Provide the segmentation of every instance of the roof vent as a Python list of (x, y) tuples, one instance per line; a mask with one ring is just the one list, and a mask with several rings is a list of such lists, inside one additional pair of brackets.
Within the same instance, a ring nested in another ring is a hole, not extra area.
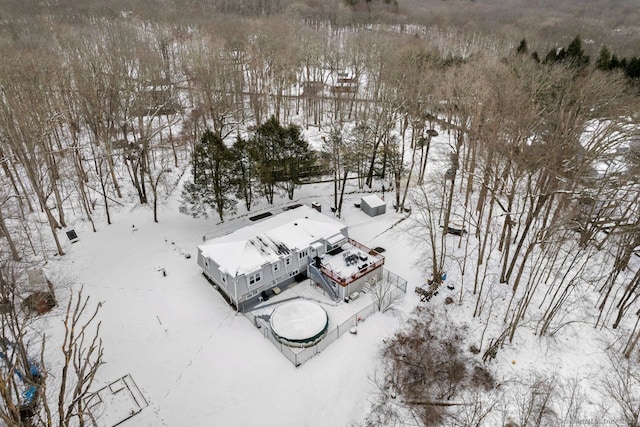
[(294, 222), (294, 226), (297, 226), (298, 225), (297, 221), (295, 224)]

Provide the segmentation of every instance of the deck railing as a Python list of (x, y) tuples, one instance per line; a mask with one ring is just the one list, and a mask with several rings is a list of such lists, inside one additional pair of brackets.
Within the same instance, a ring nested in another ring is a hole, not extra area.
[(349, 243), (355, 247), (377, 259), (384, 259), (384, 256), (377, 252), (358, 242), (350, 238), (348, 238)]
[(345, 287), (380, 267), (384, 264), (384, 256), (383, 256), (358, 242), (350, 238), (348, 238), (349, 243), (360, 250), (377, 259), (375, 262), (347, 277), (343, 277), (324, 265), (321, 265), (320, 269), (325, 276), (341, 286)]

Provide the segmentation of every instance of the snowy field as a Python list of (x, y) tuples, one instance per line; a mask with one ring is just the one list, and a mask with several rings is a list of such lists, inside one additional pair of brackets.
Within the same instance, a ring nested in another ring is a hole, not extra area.
[[(472, 318), (476, 298), (471, 292), (473, 277), (460, 275), (464, 250), (458, 237), (447, 237), (448, 252), (459, 265), (447, 265), (447, 282), (454, 290), (443, 288), (429, 303), (421, 302), (413, 290), (429, 278), (425, 248), (419, 248), (406, 227), (417, 213), (399, 215), (392, 210), (392, 193), (386, 193), (387, 214), (371, 218), (354, 206), (365, 193), (357, 193), (354, 180), (345, 193), (342, 219), (349, 227), (349, 236), (370, 248), (384, 247), (385, 268), (408, 281), (408, 289), (396, 313), (376, 313), (358, 326), (358, 335), (344, 334), (319, 354), (297, 368), (244, 315), (236, 313), (202, 275), (196, 262), (197, 246), (207, 239), (225, 234), (251, 223), (249, 217), (269, 210), (275, 213), (291, 203), (320, 203), (325, 214), (332, 215), (329, 207), (333, 205), (332, 183), (306, 185), (297, 190), (293, 201), (280, 197), (272, 207), (261, 201), (249, 213), (241, 211), (220, 224), (215, 217), (195, 219), (179, 213), (181, 182), (160, 209), (158, 223), (154, 223), (150, 207), (130, 205), (112, 213), (112, 225), (97, 221), (98, 233), (92, 233), (88, 223), (72, 223), (80, 238), (74, 245), (65, 239), (67, 256), (51, 258), (46, 270), (67, 278), (75, 290), (82, 286), (94, 305), (100, 303), (101, 336), (105, 347), (104, 362), (91, 390), (98, 391), (124, 377), (134, 380), (148, 406), (137, 406), (117, 394), (105, 396), (103, 427), (135, 411), (123, 426), (349, 426), (361, 424), (376, 397), (377, 387), (372, 378), (380, 371), (380, 351), (384, 340), (400, 328), (417, 305), (428, 305), (439, 328), (445, 331), (451, 324), (463, 327), (466, 332), (464, 349), (482, 344), (482, 351), (501, 330), (486, 326), (488, 314), (498, 320), (491, 323), (500, 327), (501, 307), (509, 302), (510, 286), (498, 283), (498, 273), (488, 273), (487, 294), (496, 306), (492, 313), (488, 304), (481, 318)], [(535, 325), (524, 324), (486, 367), (495, 376), (507, 413), (513, 411), (527, 379), (535, 376), (579, 383), (584, 399), (581, 416), (585, 420), (598, 417), (617, 420), (613, 403), (605, 401), (598, 389), (610, 366), (606, 349), (617, 340), (612, 332), (585, 322), (572, 322), (551, 337), (534, 336)], [(325, 305), (329, 314), (329, 328), (352, 315), (353, 310), (370, 302), (367, 294), (350, 304)], [(319, 290), (306, 282), (288, 289), (267, 303), (296, 298), (327, 300)], [(63, 297), (60, 306), (43, 320), (56, 328), (47, 329), (50, 368), (55, 369), (56, 335), (65, 304)], [(448, 137), (444, 131), (435, 141), (432, 165), (436, 171), (447, 167)], [(581, 310), (594, 310), (594, 304), (586, 299), (573, 304), (569, 317)], [(380, 182), (373, 187), (374, 193), (382, 196)], [(456, 303), (444, 305), (445, 297), (451, 297)], [(111, 412), (105, 406), (110, 401), (116, 401)], [(474, 271), (471, 258), (466, 270)]]
[[(74, 224), (81, 240), (66, 247), (67, 255), (49, 264), (48, 268), (60, 269), (90, 296), (94, 304), (101, 302), (101, 335), (104, 343), (106, 364), (101, 367), (94, 389), (99, 389), (128, 374), (134, 379), (149, 405), (123, 424), (134, 426), (202, 426), (211, 425), (256, 426), (345, 426), (361, 421), (368, 410), (374, 385), (370, 380), (375, 370), (382, 338), (393, 334), (402, 316), (376, 313), (359, 326), (357, 335), (346, 334), (313, 359), (296, 368), (262, 335), (246, 317), (233, 311), (202, 275), (196, 261), (196, 246), (202, 242), (202, 235), (218, 235), (220, 230), (241, 226), (246, 218), (243, 214), (219, 227), (214, 220), (195, 219), (178, 213), (178, 201), (175, 194), (162, 208), (159, 224), (153, 223), (151, 211), (143, 206), (117, 212), (110, 226), (102, 225), (96, 234), (85, 224)], [(406, 312), (415, 301), (412, 290), (422, 274), (412, 264), (414, 259), (398, 227), (390, 228), (401, 216), (391, 212), (373, 219), (352, 206), (361, 195), (346, 195), (344, 217), (352, 237), (371, 247), (381, 246), (386, 249), (386, 268), (409, 280), (409, 293), (404, 302)], [(329, 184), (304, 186), (296, 198), (299, 203), (321, 202), (329, 213), (330, 197), (306, 197), (305, 194), (329, 194)]]
[[(451, 324), (462, 325), (468, 333), (464, 345), (483, 344), (500, 332), (486, 327), (486, 320), (472, 318), (475, 300), (457, 265), (448, 270), (447, 284), (454, 285), (454, 290), (444, 289), (428, 303), (420, 302), (413, 290), (427, 279), (423, 249), (417, 249), (405, 227), (408, 222), (391, 208), (391, 194), (387, 193), (387, 214), (371, 218), (354, 206), (363, 194), (346, 190), (342, 219), (349, 227), (349, 236), (369, 247), (385, 247), (385, 268), (408, 281), (407, 293), (396, 313), (376, 313), (358, 326), (358, 335), (344, 334), (319, 354), (297, 368), (243, 315), (236, 313), (202, 275), (196, 261), (196, 247), (204, 239), (225, 234), (249, 223), (248, 216), (294, 203), (320, 203), (325, 214), (331, 215), (332, 183), (304, 185), (293, 200), (279, 199), (274, 206), (259, 205), (249, 214), (241, 212), (221, 225), (214, 219), (194, 219), (178, 212), (179, 190), (160, 208), (159, 223), (153, 223), (150, 207), (130, 206), (112, 214), (113, 225), (98, 224), (98, 233), (92, 233), (88, 224), (73, 224), (81, 240), (74, 244), (66, 242), (66, 256), (52, 258), (46, 268), (69, 278), (75, 290), (83, 286), (93, 305), (100, 302), (101, 335), (105, 350), (105, 361), (92, 388), (95, 392), (128, 375), (134, 381), (149, 406), (138, 407), (127, 402), (115, 404), (111, 413), (104, 407), (105, 420), (115, 420), (132, 411), (139, 411), (121, 425), (128, 426), (349, 426), (361, 423), (369, 410), (377, 389), (372, 379), (380, 368), (380, 350), (384, 339), (399, 329), (417, 304), (428, 304), (441, 329)], [(586, 396), (583, 419), (606, 414), (606, 404), (596, 390), (608, 362), (604, 348), (615, 339), (607, 330), (596, 330), (589, 324), (573, 323), (552, 337), (536, 337), (528, 325), (524, 325), (487, 366), (501, 385), (500, 392), (508, 396), (523, 392), (518, 381), (535, 375), (578, 381)], [(304, 283), (283, 292), (272, 302), (296, 297), (323, 299), (316, 289)], [(510, 287), (497, 283), (497, 276), (490, 293), (498, 305), (508, 301)], [(330, 327), (342, 318), (341, 304), (329, 311)], [(447, 238), (451, 253), (459, 252), (457, 237)], [(60, 307), (47, 318), (51, 324), (63, 315)], [(368, 304), (366, 295), (350, 305)], [(444, 305), (446, 296), (453, 297), (455, 304)], [(50, 330), (48, 342), (55, 341), (55, 330)], [(57, 351), (50, 343), (48, 352)]]

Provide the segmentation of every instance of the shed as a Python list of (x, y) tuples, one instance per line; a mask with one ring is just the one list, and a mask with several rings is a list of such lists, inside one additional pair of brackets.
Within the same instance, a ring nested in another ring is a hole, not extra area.
[(386, 213), (386, 204), (384, 200), (377, 195), (373, 194), (361, 198), (361, 209), (370, 216), (375, 216)]

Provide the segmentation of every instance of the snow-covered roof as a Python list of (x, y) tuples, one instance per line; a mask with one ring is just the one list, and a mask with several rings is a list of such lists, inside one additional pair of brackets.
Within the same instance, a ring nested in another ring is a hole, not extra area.
[(371, 195), (365, 196), (361, 198), (361, 203), (366, 203), (369, 207), (374, 208), (378, 207), (383, 206), (387, 203), (383, 200), (377, 195), (373, 194)]
[(322, 260), (322, 265), (333, 273), (338, 277), (345, 279), (350, 277), (360, 271), (365, 267), (373, 264), (384, 257), (380, 255), (372, 255), (366, 252), (350, 243), (346, 243), (342, 245), (342, 251), (334, 255), (328, 254), (323, 255)]
[(341, 232), (346, 228), (344, 224), (307, 206), (300, 206), (233, 232), (224, 236), (213, 239), (204, 244), (199, 246), (203, 256), (215, 262), (221, 271), (233, 276), (250, 273), (260, 269), (263, 265), (272, 263), (302, 249), (308, 248), (315, 242), (332, 237)]
[(327, 243), (331, 244), (329, 245), (334, 245), (342, 241), (345, 237), (344, 235), (340, 233), (341, 234), (337, 234), (326, 239)]

